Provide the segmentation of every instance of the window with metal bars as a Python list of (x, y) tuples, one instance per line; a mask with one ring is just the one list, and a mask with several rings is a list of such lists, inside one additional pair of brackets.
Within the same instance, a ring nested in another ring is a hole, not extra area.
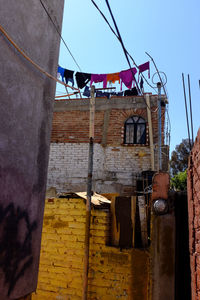
[(133, 116), (126, 120), (124, 127), (124, 143), (127, 144), (146, 144), (146, 122), (142, 117), (138, 116)]

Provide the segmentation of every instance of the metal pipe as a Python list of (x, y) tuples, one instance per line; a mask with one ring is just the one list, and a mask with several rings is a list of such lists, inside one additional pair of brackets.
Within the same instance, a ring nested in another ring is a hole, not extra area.
[(147, 94), (145, 95), (147, 107), (147, 114), (149, 129), (149, 139), (150, 143), (151, 159), (151, 170), (153, 171), (155, 170), (154, 155), (154, 151), (153, 134), (152, 125), (151, 110), (150, 99), (149, 94)]
[(95, 91), (100, 90), (105, 90), (116, 89), (116, 87), (110, 87), (108, 88), (96, 88)]
[(158, 73), (159, 79), (162, 85), (166, 98), (167, 98), (167, 95), (166, 90), (161, 77), (159, 71), (155, 62), (152, 56), (146, 52), (145, 52), (151, 59), (153, 63), (157, 73)]
[(188, 73), (188, 81), (189, 95), (190, 110), (191, 127), (192, 139), (192, 147), (194, 142), (193, 125), (192, 110), (191, 96), (190, 83), (190, 77)]
[(95, 87), (93, 85), (91, 88), (90, 109), (90, 115), (89, 136), (89, 147), (88, 168), (87, 189), (86, 214), (86, 218), (85, 233), (85, 241), (84, 262), (84, 268), (83, 289), (83, 293), (82, 298), (83, 300), (87, 300), (88, 281), (89, 263), (89, 257), (90, 235), (90, 230), (91, 212), (91, 208), (92, 186), (92, 180), (93, 166), (94, 134), (94, 127), (95, 105), (95, 99), (94, 95), (95, 91)]
[(162, 168), (162, 153), (161, 149), (162, 143), (162, 134), (161, 136), (162, 130), (162, 123), (161, 106), (161, 82), (159, 82), (157, 83), (158, 93), (158, 170), (159, 172)]

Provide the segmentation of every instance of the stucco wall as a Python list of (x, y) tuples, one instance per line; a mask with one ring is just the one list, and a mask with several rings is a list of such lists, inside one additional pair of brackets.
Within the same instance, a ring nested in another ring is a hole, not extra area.
[[(31, 292), (36, 289), (44, 205), (52, 118), (53, 112), (53, 101), (55, 93), (56, 82), (50, 79), (39, 71), (14, 48), (5, 36), (1, 32), (0, 37), (0, 64), (1, 68), (0, 75), (0, 100), (1, 104), (0, 117), (0, 188), (1, 192), (0, 201), (0, 243), (1, 247), (0, 254), (0, 298), (4, 300), (9, 299), (17, 299)], [(11, 38), (33, 61), (50, 74), (56, 77), (60, 42), (60, 38), (40, 2), (33, 0), (0, 0), (0, 23)], [(61, 31), (64, 0), (58, 0), (54, 1), (42, 0), (54, 21), (57, 29)]]

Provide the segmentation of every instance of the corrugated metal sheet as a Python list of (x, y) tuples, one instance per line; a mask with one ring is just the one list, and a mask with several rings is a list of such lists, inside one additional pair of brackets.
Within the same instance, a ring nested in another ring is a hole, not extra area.
[[(99, 194), (95, 193), (94, 193), (91, 200), (92, 204), (96, 206), (100, 206), (104, 204), (109, 204), (112, 202), (105, 197)], [(75, 194), (82, 198), (86, 200), (87, 198), (87, 192), (79, 192), (75, 193)]]

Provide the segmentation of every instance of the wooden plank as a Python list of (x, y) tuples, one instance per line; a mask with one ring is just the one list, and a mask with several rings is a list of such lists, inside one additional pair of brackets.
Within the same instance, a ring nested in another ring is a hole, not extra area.
[(148, 238), (147, 227), (147, 223), (146, 206), (145, 197), (143, 194), (142, 196), (138, 196), (139, 215), (140, 216), (141, 232), (142, 244), (144, 248), (148, 246)]
[(136, 207), (136, 200), (137, 200), (136, 196), (131, 196), (131, 215), (133, 230), (133, 247), (135, 247), (135, 223)]

